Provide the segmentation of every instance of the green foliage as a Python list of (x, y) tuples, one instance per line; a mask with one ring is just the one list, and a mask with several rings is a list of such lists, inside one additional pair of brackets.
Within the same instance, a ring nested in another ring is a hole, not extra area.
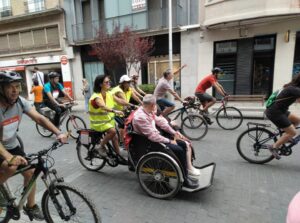
[(151, 84), (141, 84), (143, 85), (139, 85), (139, 88), (143, 90), (144, 92), (149, 94), (153, 94), (155, 87), (155, 85)]

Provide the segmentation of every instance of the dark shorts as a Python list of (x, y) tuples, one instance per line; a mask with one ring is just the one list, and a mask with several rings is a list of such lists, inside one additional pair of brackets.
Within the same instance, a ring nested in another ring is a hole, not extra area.
[(22, 150), (20, 146), (17, 146), (17, 147), (11, 150), (9, 150), (7, 151), (13, 155), (18, 155), (24, 157), (26, 156), (25, 152)]
[(280, 111), (280, 110), (271, 109), (267, 109), (266, 111), (266, 115), (270, 121), (274, 123), (277, 127), (283, 129), (288, 127), (293, 124), (291, 122), (288, 118), (288, 117), (290, 113), (291, 112), (287, 111), (285, 113)]
[(215, 98), (210, 95), (206, 93), (202, 93), (196, 92), (195, 95), (201, 102), (209, 102), (215, 100), (213, 99)]
[(157, 100), (157, 104), (158, 104), (162, 112), (166, 107), (173, 107), (176, 105), (170, 101), (169, 100), (165, 98), (162, 98)]
[(124, 129), (125, 127), (125, 121), (123, 117), (115, 116), (115, 119), (117, 123), (119, 128)]

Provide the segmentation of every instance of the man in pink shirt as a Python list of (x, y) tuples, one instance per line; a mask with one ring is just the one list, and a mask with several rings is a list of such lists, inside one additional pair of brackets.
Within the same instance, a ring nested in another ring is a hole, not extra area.
[[(187, 139), (178, 132), (174, 131), (163, 116), (157, 116), (155, 113), (157, 109), (156, 104), (156, 98), (150, 94), (146, 94), (143, 99), (143, 106), (138, 109), (135, 113), (132, 122), (134, 131), (140, 134), (144, 135), (151, 141), (165, 144), (165, 145), (171, 149), (180, 161), (183, 167), (186, 171), (186, 176), (185, 180), (184, 185), (191, 188), (198, 188), (198, 183), (189, 178), (195, 178), (200, 175), (200, 171), (192, 166), (191, 158), (192, 156), (192, 151), (190, 145), (187, 141)], [(155, 126), (172, 135), (174, 139), (170, 139), (163, 136), (161, 134)]]
[(290, 203), (288, 209), (287, 217), (286, 219), (286, 223), (300, 223), (300, 192), (298, 192), (293, 198)]

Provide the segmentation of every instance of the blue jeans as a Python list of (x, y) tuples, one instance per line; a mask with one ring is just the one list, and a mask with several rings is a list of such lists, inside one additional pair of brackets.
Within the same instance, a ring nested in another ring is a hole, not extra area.
[(162, 112), (166, 107), (172, 107), (176, 105), (170, 101), (169, 100), (165, 98), (162, 98), (157, 100), (157, 104), (158, 104)]

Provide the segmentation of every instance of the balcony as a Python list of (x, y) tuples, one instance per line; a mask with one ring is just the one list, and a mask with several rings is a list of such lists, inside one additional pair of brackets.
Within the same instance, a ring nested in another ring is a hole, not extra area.
[(8, 17), (12, 15), (12, 13), (11, 6), (4, 6), (6, 7), (1, 7), (0, 10), (0, 18)]
[[(268, 18), (267, 20), (278, 19), (278, 17), (286, 17), (291, 16), (300, 15), (300, 1), (296, 0), (253, 0), (249, 1), (233, 0), (206, 0), (205, 7), (205, 14), (204, 25), (208, 27), (216, 27), (221, 25), (223, 26), (227, 24), (232, 25), (242, 25), (243, 21), (248, 21), (248, 23), (251, 23), (251, 20), (260, 20)], [(245, 23), (247, 26), (247, 22)]]

